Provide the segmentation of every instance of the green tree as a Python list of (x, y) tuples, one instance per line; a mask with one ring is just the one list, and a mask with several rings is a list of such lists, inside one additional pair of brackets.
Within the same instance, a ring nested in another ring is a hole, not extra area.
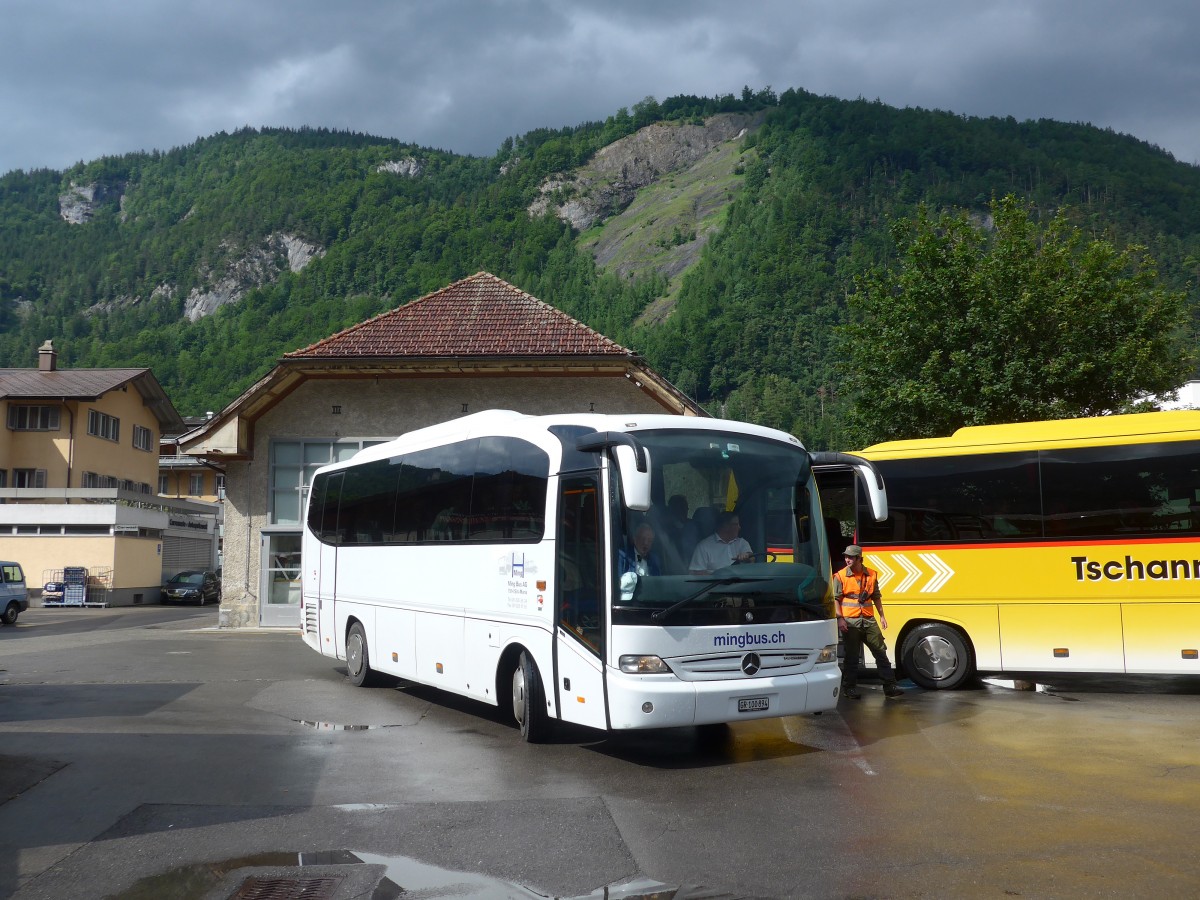
[(1145, 395), (1172, 391), (1185, 381), (1193, 366), (1180, 340), (1186, 324), (1185, 295), (1159, 287), (1156, 264), (1141, 245), (1119, 249), (1104, 239), (1087, 239), (1061, 209), (1046, 225), (1039, 224), (1033, 205), (1010, 195), (991, 203), (993, 228), (979, 227), (966, 212), (944, 214), (935, 220), (923, 205), (914, 219), (899, 220), (891, 230), (901, 258), (899, 268), (877, 267), (855, 279), (856, 292), (850, 298), (850, 321), (839, 332), (846, 382), (853, 398), (851, 427), (861, 441), (945, 435), (962, 426), (1084, 416), (1134, 409)]

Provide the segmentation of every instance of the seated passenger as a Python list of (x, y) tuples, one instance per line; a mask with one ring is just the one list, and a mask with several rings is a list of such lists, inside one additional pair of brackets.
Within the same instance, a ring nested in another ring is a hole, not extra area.
[(716, 531), (698, 543), (689, 566), (689, 571), (694, 575), (706, 575), (737, 562), (744, 562), (752, 560), (754, 556), (751, 546), (746, 540), (740, 537), (740, 520), (736, 512), (725, 511), (718, 516)]
[(657, 576), (662, 574), (661, 566), (656, 555), (652, 552), (655, 536), (653, 529), (648, 523), (642, 523), (635, 530), (631, 547), (622, 547), (618, 553), (618, 574), (633, 572), (639, 575)]

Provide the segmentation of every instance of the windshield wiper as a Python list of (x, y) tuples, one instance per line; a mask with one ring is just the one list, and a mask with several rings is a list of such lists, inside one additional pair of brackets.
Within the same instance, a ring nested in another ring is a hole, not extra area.
[(728, 576), (723, 578), (707, 580), (700, 590), (683, 598), (665, 609), (652, 613), (650, 618), (656, 621), (664, 618), (676, 610), (709, 592), (716, 587), (734, 584), (773, 579), (776, 576)]

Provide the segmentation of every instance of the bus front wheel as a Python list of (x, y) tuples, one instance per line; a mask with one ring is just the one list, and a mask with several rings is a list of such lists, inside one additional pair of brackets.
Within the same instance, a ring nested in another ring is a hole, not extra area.
[(901, 650), (901, 663), (905, 673), (918, 685), (929, 690), (948, 690), (957, 688), (974, 673), (973, 652), (965, 636), (958, 629), (939, 623), (926, 623), (917, 627), (905, 637)]
[(539, 674), (536, 665), (527, 652), (522, 651), (512, 677), (512, 690), (513, 712), (523, 738), (526, 742), (537, 743), (545, 739), (549, 730), (549, 723)]
[(346, 658), (348, 677), (351, 684), (357, 687), (368, 685), (371, 681), (372, 675), (366, 636), (363, 626), (356, 622), (351, 626), (346, 638)]

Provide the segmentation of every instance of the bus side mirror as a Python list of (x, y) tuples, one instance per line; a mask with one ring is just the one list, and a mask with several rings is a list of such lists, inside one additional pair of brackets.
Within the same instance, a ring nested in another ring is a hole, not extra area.
[(856, 465), (855, 470), (864, 488), (873, 517), (876, 522), (882, 522), (888, 518), (888, 502), (882, 477), (872, 465), (861, 466)]
[(854, 454), (824, 451), (817, 451), (810, 454), (814, 468), (830, 467), (841, 468), (848, 466), (854, 471), (865, 492), (875, 522), (882, 522), (888, 518), (888, 503), (884, 481), (878, 470), (868, 459)]
[(644, 471), (639, 471), (634, 447), (618, 445), (613, 448), (615, 458), (620, 474), (624, 505), (633, 511), (647, 511), (651, 504), (651, 473), (652, 467), (649, 463), (649, 451), (642, 448), (647, 460)]

